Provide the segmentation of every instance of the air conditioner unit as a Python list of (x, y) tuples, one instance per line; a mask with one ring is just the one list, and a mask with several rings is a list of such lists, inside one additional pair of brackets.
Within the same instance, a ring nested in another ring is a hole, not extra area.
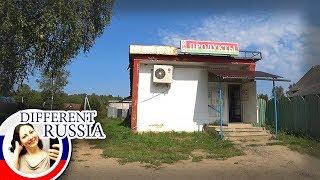
[(172, 83), (173, 67), (174, 66), (166, 65), (154, 65), (153, 74), (153, 82), (156, 83)]

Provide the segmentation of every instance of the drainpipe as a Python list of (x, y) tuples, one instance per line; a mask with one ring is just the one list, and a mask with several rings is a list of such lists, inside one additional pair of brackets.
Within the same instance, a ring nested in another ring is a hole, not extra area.
[(275, 90), (275, 82), (273, 79), (273, 89), (274, 103), (274, 108), (275, 122), (275, 135), (277, 139), (278, 129), (278, 123), (277, 110), (277, 106), (276, 101), (277, 103), (277, 98)]

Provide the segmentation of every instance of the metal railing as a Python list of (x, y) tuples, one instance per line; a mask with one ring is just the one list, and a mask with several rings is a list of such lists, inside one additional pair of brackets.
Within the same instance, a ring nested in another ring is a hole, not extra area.
[(253, 59), (258, 60), (262, 59), (262, 53), (258, 51), (251, 51), (241, 50), (240, 52), (239, 50), (239, 55), (236, 57), (234, 58), (241, 59)]

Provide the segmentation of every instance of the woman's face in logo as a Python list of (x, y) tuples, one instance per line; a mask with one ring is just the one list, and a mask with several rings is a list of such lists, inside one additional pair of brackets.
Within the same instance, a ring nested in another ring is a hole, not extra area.
[(21, 145), (25, 147), (26, 149), (31, 148), (32, 148), (38, 145), (39, 139), (38, 135), (32, 127), (27, 125), (23, 125), (25, 126), (21, 126), (19, 133)]

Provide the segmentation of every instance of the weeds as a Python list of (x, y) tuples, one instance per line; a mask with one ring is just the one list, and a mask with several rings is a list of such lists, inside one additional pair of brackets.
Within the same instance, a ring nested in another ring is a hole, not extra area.
[[(119, 158), (119, 163), (124, 164), (128, 162), (138, 162), (150, 164), (150, 167), (159, 167), (164, 163), (171, 164), (181, 160), (188, 160), (191, 156), (194, 163), (200, 161), (204, 158), (211, 159), (211, 158), (218, 159), (224, 159), (235, 156), (243, 155), (242, 151), (235, 148), (231, 142), (226, 140), (221, 140), (218, 136), (201, 132), (188, 133), (184, 132), (170, 132), (156, 133), (150, 132), (138, 134), (132, 133), (130, 128), (122, 126), (121, 121), (113, 120), (100, 120), (106, 135), (106, 140), (99, 140), (89, 141), (89, 143), (94, 144), (96, 148), (100, 148), (103, 149), (103, 157), (110, 158)], [(207, 155), (203, 157), (201, 156), (196, 156), (192, 154), (193, 150), (203, 150)]]

